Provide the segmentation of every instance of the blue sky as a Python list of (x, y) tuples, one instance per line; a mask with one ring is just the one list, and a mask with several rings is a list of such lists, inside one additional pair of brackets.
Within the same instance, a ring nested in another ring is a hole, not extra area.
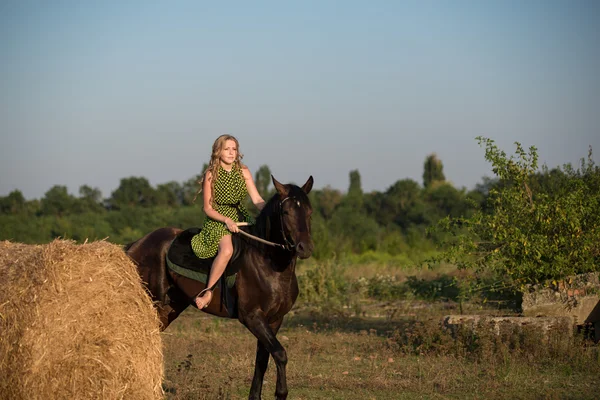
[(224, 132), (238, 136), (245, 161), (252, 171), (266, 163), (279, 181), (302, 183), (313, 174), (317, 189), (327, 185), (346, 191), (349, 171), (359, 169), (364, 191), (383, 191), (399, 179), (411, 178), (421, 182), (423, 160), (434, 151), (442, 160), (447, 178), (457, 186), (471, 188), (492, 172), (474, 138), (479, 135), (491, 137), (507, 152), (513, 152), (513, 141), (538, 147), (541, 161), (553, 167), (586, 156), (590, 144), (600, 153), (600, 1), (299, 1), (295, 2), (121, 1), (22, 1), (0, 2), (0, 197), (17, 188), (28, 198), (40, 198), (54, 184), (66, 185), (74, 195), (82, 184), (100, 188), (106, 198), (124, 177), (145, 176), (154, 185), (173, 180), (182, 182), (200, 173), (215, 138)]

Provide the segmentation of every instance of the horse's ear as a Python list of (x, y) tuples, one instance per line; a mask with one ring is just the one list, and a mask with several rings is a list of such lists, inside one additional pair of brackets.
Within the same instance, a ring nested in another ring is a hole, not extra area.
[(306, 183), (302, 186), (303, 191), (307, 194), (309, 194), (312, 188), (314, 181), (312, 175), (308, 178), (308, 179)]
[(274, 186), (279, 194), (283, 197), (287, 197), (289, 193), (289, 191), (286, 187), (286, 186), (282, 184), (275, 179), (273, 175), (271, 175), (271, 176)]

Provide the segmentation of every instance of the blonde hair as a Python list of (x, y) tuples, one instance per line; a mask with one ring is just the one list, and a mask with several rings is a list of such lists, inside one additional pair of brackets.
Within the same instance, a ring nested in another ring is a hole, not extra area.
[(241, 169), (245, 167), (241, 161), (244, 155), (240, 152), (239, 141), (234, 136), (227, 134), (223, 134), (217, 138), (213, 144), (211, 156), (208, 166), (202, 174), (201, 178), (198, 182), (200, 187), (193, 200), (194, 202), (202, 190), (204, 181), (209, 171), (211, 174), (211, 194), (210, 203), (213, 204), (213, 198), (214, 186), (219, 174), (220, 161), (220, 157), (227, 141), (230, 140), (235, 142), (237, 154), (233, 166), (234, 169)]

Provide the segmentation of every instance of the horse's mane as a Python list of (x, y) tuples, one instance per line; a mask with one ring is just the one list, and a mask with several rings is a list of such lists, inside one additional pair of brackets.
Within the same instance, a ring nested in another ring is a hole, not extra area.
[[(262, 238), (270, 237), (270, 231), (272, 227), (271, 217), (278, 214), (279, 201), (281, 200), (280, 194), (276, 192), (267, 202), (256, 218), (254, 229), (255, 234)], [(288, 196), (294, 197), (303, 202), (308, 199), (306, 194), (300, 187), (290, 184), (286, 185), (289, 190)]]
[(280, 195), (276, 192), (267, 202), (256, 218), (255, 224), (254, 226), (255, 232), (259, 237), (264, 238), (268, 237), (270, 229), (270, 221), (271, 217), (277, 213), (277, 209), (280, 199)]

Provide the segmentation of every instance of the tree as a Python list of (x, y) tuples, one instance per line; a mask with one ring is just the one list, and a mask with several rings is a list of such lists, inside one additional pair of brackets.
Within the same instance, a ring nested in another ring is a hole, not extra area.
[(430, 186), (430, 188), (425, 190), (425, 200), (432, 208), (439, 217), (436, 219), (440, 219), (447, 216), (456, 217), (466, 216), (470, 208), (466, 198), (465, 190), (459, 190), (447, 183), (442, 183), (442, 184)]
[(380, 225), (387, 226), (391, 224), (395, 224), (406, 230), (412, 224), (421, 224), (425, 223), (425, 205), (422, 200), (421, 189), (418, 183), (411, 179), (403, 179), (396, 182), (382, 194), (377, 194), (367, 197), (366, 207), (369, 214), (373, 216)]
[(358, 170), (352, 170), (349, 174), (349, 178), (350, 180), (348, 192), (346, 198), (344, 202), (353, 207), (362, 208), (363, 204), (363, 192), (361, 182), (361, 178), (360, 174)]
[(91, 188), (90, 186), (86, 185), (82, 185), (79, 189), (79, 193), (81, 198), (89, 201), (95, 203), (101, 203), (102, 199), (102, 194), (99, 188)]
[(443, 166), (442, 162), (438, 159), (436, 154), (434, 153), (426, 157), (426, 159), (424, 163), (423, 182), (424, 187), (427, 188), (431, 186), (435, 182), (441, 182), (445, 181), (445, 177), (443, 171)]
[(364, 207), (364, 201), (360, 174), (358, 170), (354, 170), (349, 173), (350, 182), (347, 195), (341, 198), (339, 205), (335, 207), (329, 222), (329, 226), (331, 234), (339, 238), (343, 238), (350, 244), (352, 252), (361, 253), (368, 250), (376, 250), (379, 237), (380, 228), (376, 221), (368, 215)]
[(349, 184), (348, 193), (344, 196), (342, 196), (338, 208), (343, 208), (352, 209), (356, 212), (364, 213), (364, 197), (361, 184), (361, 179), (360, 174), (358, 170), (352, 170), (349, 174)]
[(157, 206), (162, 206), (173, 207), (183, 203), (183, 188), (178, 182), (174, 181), (169, 182), (164, 184), (159, 184), (156, 189), (155, 194), (155, 199), (154, 204)]
[(56, 185), (45, 193), (44, 197), (41, 202), (41, 213), (44, 215), (49, 215), (62, 216), (69, 213), (75, 201), (74, 197), (68, 193), (66, 186)]
[(329, 185), (320, 190), (313, 190), (310, 194), (312, 204), (314, 210), (319, 212), (322, 217), (327, 220), (330, 219), (334, 211), (342, 201), (343, 197), (342, 193), (338, 190), (334, 189)]
[(0, 197), (0, 214), (18, 214), (26, 210), (26, 201), (21, 191), (17, 190), (13, 190), (8, 196), (4, 197)]
[(258, 191), (265, 200), (266, 201), (271, 197), (274, 192), (273, 187), (270, 191), (269, 187), (272, 181), (271, 176), (271, 171), (267, 165), (261, 165), (255, 173), (254, 179), (256, 187)]
[(92, 188), (87, 185), (82, 185), (79, 189), (79, 193), (80, 197), (74, 200), (73, 211), (76, 213), (80, 213), (91, 212), (96, 213), (104, 211), (104, 208), (102, 204), (102, 196), (101, 191), (97, 188)]
[(201, 194), (198, 193), (200, 189), (200, 181), (202, 177), (202, 174), (200, 174), (184, 182), (182, 186), (182, 197), (181, 201), (184, 206), (189, 206), (194, 204), (194, 198), (196, 198), (196, 202), (198, 202), (198, 196), (200, 199), (200, 203), (202, 203), (201, 198)]
[(204, 163), (201, 170), (202, 172), (194, 177), (184, 182), (182, 186), (181, 202), (185, 206), (193, 205), (195, 203), (199, 201), (202, 203), (202, 199), (200, 190), (201, 188), (200, 183), (202, 179), (203, 175), (206, 171), (208, 167), (208, 163)]
[(491, 139), (478, 137), (479, 144), (486, 147), (485, 159), (493, 165), (493, 171), (499, 178), (501, 184), (490, 189), (488, 200), (489, 213), (481, 209), (468, 218), (444, 218), (437, 228), (455, 235), (454, 239), (444, 244), (451, 245), (444, 253), (431, 261), (449, 261), (463, 268), (489, 269), (522, 283), (534, 283), (549, 279), (560, 279), (570, 275), (599, 270), (600, 266), (600, 168), (594, 165), (590, 148), (587, 161), (582, 159), (581, 168), (576, 170), (567, 164), (563, 167), (559, 185), (555, 181), (550, 190), (544, 190), (540, 184), (534, 192), (532, 183), (537, 179), (538, 159), (537, 149), (532, 145), (527, 153), (520, 143), (516, 143), (515, 156), (508, 158), (505, 152), (500, 150)]
[(119, 187), (111, 194), (111, 202), (112, 206), (118, 209), (125, 207), (142, 206), (150, 206), (154, 205), (155, 199), (155, 191), (151, 186), (148, 180), (142, 177), (130, 177), (121, 179)]
[(348, 205), (342, 205), (336, 209), (329, 223), (330, 234), (339, 238), (343, 238), (349, 241), (351, 246), (352, 251), (359, 254), (369, 250), (377, 250), (380, 228), (376, 221), (369, 217), (364, 211), (358, 210)]
[(477, 183), (474, 189), (468, 193), (468, 198), (472, 200), (475, 205), (481, 209), (486, 212), (492, 211), (488, 208), (487, 199), (491, 190), (494, 189), (498, 190), (504, 184), (497, 178), (492, 178), (484, 176), (481, 183)]

